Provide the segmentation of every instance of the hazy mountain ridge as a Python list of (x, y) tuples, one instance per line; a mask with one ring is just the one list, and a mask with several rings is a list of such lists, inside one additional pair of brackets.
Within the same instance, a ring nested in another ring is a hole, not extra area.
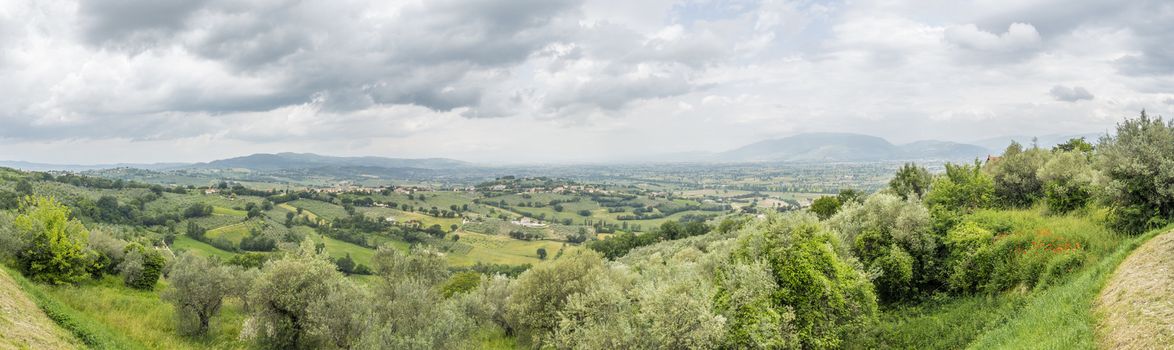
[(861, 134), (843, 133), (806, 133), (775, 139), (760, 141), (732, 150), (716, 154), (711, 158), (716, 161), (735, 162), (777, 161), (822, 161), (841, 162), (864, 161), (914, 160), (963, 160), (986, 156), (991, 153), (990, 149), (980, 146), (948, 141), (926, 140), (897, 145), (879, 137)]
[[(1027, 136), (1006, 136), (977, 140), (969, 143), (935, 140), (924, 140), (895, 145), (883, 138), (864, 134), (821, 132), (800, 134), (751, 143), (735, 149), (719, 152), (693, 151), (654, 155), (619, 155), (611, 162), (618, 163), (644, 162), (667, 163), (807, 162), (858, 162), (920, 160), (966, 161), (999, 153), (1013, 140), (1027, 146), (1036, 138), (1040, 147), (1048, 148), (1072, 138), (1083, 137), (1094, 145), (1102, 134), (1095, 133), (1075, 134), (1058, 134), (1035, 137)], [(121, 168), (128, 168), (158, 171), (192, 169), (246, 169), (258, 171), (276, 171), (331, 168), (333, 173), (343, 168), (366, 168), (443, 170), (477, 168), (485, 165), (446, 158), (395, 158), (372, 156), (341, 157), (304, 153), (283, 152), (279, 153), (260, 153), (199, 163), (125, 163), (84, 165), (39, 163), (23, 161), (0, 161), (0, 166), (35, 171), (86, 171)]]
[(430, 158), (416, 159), (376, 157), (372, 156), (356, 157), (342, 157), (326, 156), (309, 153), (286, 153), (271, 154), (262, 153), (239, 157), (217, 160), (205, 163), (193, 164), (187, 168), (242, 168), (256, 170), (275, 170), (304, 169), (330, 167), (359, 167), (392, 168), (444, 169), (467, 167), (473, 165), (467, 162), (444, 158)]
[(178, 168), (190, 165), (190, 163), (121, 163), (80, 165), (76, 164), (58, 164), (42, 163), (22, 161), (0, 161), (0, 167), (6, 167), (30, 171), (84, 171), (123, 168), (129, 168), (149, 170), (166, 170)]

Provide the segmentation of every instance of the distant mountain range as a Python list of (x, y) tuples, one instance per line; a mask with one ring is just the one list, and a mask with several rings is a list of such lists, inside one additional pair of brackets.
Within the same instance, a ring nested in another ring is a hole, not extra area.
[(56, 164), (38, 163), (22, 161), (4, 161), (0, 160), (0, 167), (5, 167), (33, 171), (83, 171), (122, 168), (133, 168), (149, 170), (163, 170), (172, 169), (189, 165), (188, 163), (152, 163), (148, 164), (142, 163), (126, 163), (104, 164), (81, 165), (71, 164)]
[(884, 161), (897, 160), (962, 160), (984, 157), (990, 153), (989, 149), (980, 146), (946, 141), (928, 140), (896, 145), (882, 138), (868, 135), (845, 133), (807, 133), (782, 138), (760, 141), (732, 150), (712, 155), (711, 160), (727, 162), (791, 162), (795, 161), (812, 162), (818, 161), (835, 162)]
[(219, 169), (246, 169), (258, 171), (268, 171), (323, 168), (375, 168), (398, 169), (423, 169), (434, 170), (472, 167), (471, 163), (444, 158), (411, 159), (376, 157), (338, 157), (304, 153), (287, 153), (267, 154), (261, 153), (246, 156), (217, 160), (205, 163), (164, 163), (142, 164), (120, 163), (114, 164), (76, 165), (48, 164), (17, 161), (0, 161), (0, 166), (37, 171), (59, 170), (64, 171), (82, 171), (121, 168), (133, 168), (149, 170)]
[[(755, 142), (735, 149), (722, 152), (686, 152), (652, 156), (639, 156), (628, 158), (619, 162), (650, 162), (669, 163), (692, 162), (702, 163), (767, 162), (856, 162), (922, 160), (965, 161), (1000, 153), (1013, 140), (1026, 146), (1032, 144), (1032, 136), (1006, 136), (973, 141), (969, 143), (929, 140), (900, 144), (894, 144), (880, 137), (848, 133), (805, 133), (786, 137)], [(0, 166), (27, 170), (44, 171), (50, 170), (81, 171), (122, 168), (153, 170), (216, 169), (245, 169), (257, 171), (280, 171), (330, 168), (332, 172), (362, 168), (370, 169), (437, 170), (466, 169), (480, 167), (472, 163), (446, 158), (430, 158), (418, 159), (374, 157), (341, 157), (289, 152), (272, 154), (262, 153), (201, 163), (181, 163), (69, 165), (35, 163), (19, 161), (0, 161)], [(1102, 134), (1090, 133), (1071, 135), (1047, 135), (1038, 137), (1039, 147), (1051, 147), (1075, 137), (1082, 137), (1094, 144)]]
[(306, 169), (328, 167), (359, 167), (392, 168), (441, 169), (468, 167), (473, 164), (462, 161), (444, 158), (409, 159), (399, 158), (371, 157), (342, 157), (326, 156), (308, 153), (279, 153), (275, 154), (256, 154), (245, 156), (189, 165), (183, 168), (222, 169), (239, 168), (255, 170), (275, 170)]

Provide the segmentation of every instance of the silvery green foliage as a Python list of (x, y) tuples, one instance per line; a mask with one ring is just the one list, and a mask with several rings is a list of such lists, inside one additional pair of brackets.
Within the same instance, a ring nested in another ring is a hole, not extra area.
[(876, 229), (887, 231), (897, 243), (911, 251), (920, 253), (931, 252), (936, 249), (939, 243), (930, 233), (932, 229), (932, 224), (928, 210), (920, 202), (913, 200), (904, 200), (897, 196), (884, 193), (879, 193), (871, 196), (861, 204), (852, 204), (848, 205), (830, 221), (830, 225), (839, 232), (842, 241), (847, 246), (852, 246), (861, 232), (870, 229)]
[(1073, 151), (1056, 153), (1038, 172), (1037, 176), (1045, 185), (1045, 201), (1053, 212), (1062, 213), (1083, 207), (1095, 194), (1096, 188), (1093, 184), (1099, 181), (1099, 173), (1093, 169), (1089, 158), (1085, 153)]
[[(659, 243), (634, 250), (617, 262), (604, 266), (595, 287), (569, 297), (565, 308), (559, 312), (559, 326), (553, 337), (547, 344), (557, 348), (591, 349), (606, 348), (630, 348), (701, 349), (719, 347), (726, 333), (727, 319), (715, 310), (713, 301), (716, 290), (712, 278), (717, 270), (727, 265), (730, 242), (737, 233), (716, 233)], [(758, 279), (760, 283), (769, 283), (770, 279)]]
[(550, 342), (560, 326), (560, 315), (573, 295), (586, 293), (595, 289), (607, 274), (607, 268), (603, 262), (603, 257), (594, 251), (576, 250), (550, 263), (540, 264), (521, 274), (511, 287), (512, 291), (508, 301), (506, 314), (508, 322), (518, 335), (518, 340), (536, 347)]
[(458, 294), (453, 297), (460, 299), (459, 303), (463, 306), (465, 313), (481, 326), (493, 325), (504, 329), (508, 327), (505, 314), (507, 302), (510, 295), (510, 286), (512, 279), (502, 275), (482, 276), (481, 280), (476, 289), (467, 293)]
[[(90, 235), (87, 243), (88, 247), (98, 253), (98, 260), (102, 264), (103, 272), (113, 274), (120, 273), (120, 266), (123, 262), (127, 253), (125, 251), (128, 242), (118, 237), (127, 237), (126, 228), (115, 225), (95, 225), (96, 227), (90, 231)], [(141, 269), (141, 255), (139, 263)], [(170, 271), (166, 267), (164, 271)]]
[(227, 295), (239, 298), (243, 303), (243, 307), (246, 312), (251, 310), (249, 302), (248, 294), (253, 284), (260, 275), (262, 270), (255, 268), (246, 268), (238, 266), (230, 266), (223, 266), (229, 271), (232, 277), (227, 287)]
[(271, 261), (265, 264), (249, 292), (249, 303), (252, 308), (247, 327), (242, 333), (257, 340), (258, 344), (268, 347), (289, 349), (312, 348), (322, 347), (326, 342), (321, 332), (310, 332), (323, 326), (310, 316), (311, 306), (326, 301), (334, 290), (333, 286), (344, 277), (326, 257), (317, 253), (309, 241), (304, 241), (299, 252), (288, 254), (283, 258)]
[(1097, 148), (1097, 167), (1107, 179), (1107, 198), (1112, 207), (1110, 223), (1119, 230), (1130, 233), (1138, 233), (1165, 225), (1174, 219), (1174, 173), (1174, 121), (1164, 121), (1161, 117), (1151, 118), (1143, 111), (1138, 118), (1127, 120), (1117, 125), (1116, 136), (1102, 138)]
[[(414, 249), (409, 255), (389, 247), (381, 247), (373, 259), (373, 265), (382, 278), (371, 300), (374, 315), (371, 329), (363, 339), (359, 348), (401, 349), (427, 349), (468, 347), (478, 324), (469, 315), (470, 303), (476, 301), (460, 297), (446, 299), (442, 297), (437, 288), (449, 274), (443, 257), (436, 252), (421, 248)], [(494, 311), (483, 311), (490, 315)]]
[(15, 229), (13, 225), (13, 215), (7, 212), (0, 212), (0, 262), (15, 258), (17, 253), (26, 243), (21, 235)]
[(873, 277), (881, 296), (889, 300), (900, 299), (915, 295), (917, 290), (935, 280), (942, 269), (938, 254), (941, 243), (939, 239), (932, 231), (932, 221), (928, 210), (916, 199), (906, 200), (888, 193), (876, 193), (860, 204), (850, 204), (829, 220), (829, 225), (837, 231), (843, 244)]
[(379, 287), (373, 300), (375, 326), (364, 339), (360, 348), (383, 349), (422, 349), (463, 348), (468, 346), (476, 325), (465, 313), (459, 299), (443, 299), (434, 287), (423, 283), (419, 280), (406, 279), (398, 282), (388, 281)]
[(725, 335), (726, 319), (714, 309), (713, 301), (716, 289), (712, 281), (702, 273), (698, 261), (701, 257), (696, 249), (687, 249), (680, 252), (667, 264), (658, 269), (649, 269), (641, 272), (641, 278), (632, 292), (638, 302), (639, 309), (636, 314), (639, 324), (645, 331), (645, 337), (660, 347), (677, 349), (681, 348), (698, 349), (714, 347)]
[(371, 307), (369, 303), (370, 297), (366, 289), (347, 279), (339, 279), (331, 283), (329, 292), (324, 299), (317, 303), (311, 304), (307, 314), (313, 328), (308, 331), (315, 336), (325, 340), (328, 345), (342, 349), (354, 349), (373, 325)]
[(214, 263), (205, 258), (190, 253), (186, 253), (175, 261), (169, 280), (169, 288), (163, 292), (162, 298), (175, 306), (175, 315), (180, 333), (198, 335), (207, 333), (211, 318), (218, 314), (224, 298), (230, 295), (232, 291), (233, 275), (229, 268)]
[(122, 262), (118, 265), (117, 269), (124, 280), (129, 281), (136, 279), (144, 272), (144, 254), (139, 250), (131, 250), (125, 254)]
[(446, 280), (449, 276), (447, 264), (442, 256), (437, 252), (424, 247), (417, 246), (409, 255), (389, 245), (385, 245), (378, 248), (372, 260), (374, 271), (379, 275), (391, 281), (406, 279), (412, 279), (417, 280), (426, 285), (433, 286)]
[(559, 323), (554, 335), (548, 342), (555, 347), (565, 349), (649, 348), (652, 340), (645, 337), (635, 314), (636, 307), (626, 291), (628, 287), (622, 279), (610, 278), (600, 278), (593, 288), (569, 296), (563, 309), (558, 312)]

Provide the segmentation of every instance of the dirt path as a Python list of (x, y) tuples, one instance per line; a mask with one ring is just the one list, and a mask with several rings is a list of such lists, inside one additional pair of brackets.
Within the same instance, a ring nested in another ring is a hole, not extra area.
[(5, 269), (0, 269), (0, 349), (73, 349), (81, 347), (75, 339), (49, 319), (21, 289)]
[(1174, 232), (1167, 232), (1151, 239), (1137, 249), (1119, 266), (1102, 291), (1097, 300), (1097, 313), (1103, 316), (1097, 330), (1099, 342), (1102, 348), (1111, 349), (1174, 349)]

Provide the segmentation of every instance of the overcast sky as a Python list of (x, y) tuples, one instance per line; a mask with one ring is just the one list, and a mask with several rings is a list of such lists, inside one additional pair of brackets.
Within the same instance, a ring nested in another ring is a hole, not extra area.
[(651, 154), (728, 149), (754, 141), (812, 131), (862, 132), (902, 142), (926, 139), (966, 141), (996, 136), (1102, 132), (1144, 108), (1155, 114), (1174, 117), (1174, 2), (1166, 0), (800, 1), (521, 0), (509, 1), (459, 0), (392, 1), (382, 0), (284, 1), (280, 0), (0, 0), (0, 159), (64, 163), (203, 161), (258, 152), (310, 152), (334, 155), (375, 155), (399, 157), (449, 157), (478, 162), (583, 162)]

